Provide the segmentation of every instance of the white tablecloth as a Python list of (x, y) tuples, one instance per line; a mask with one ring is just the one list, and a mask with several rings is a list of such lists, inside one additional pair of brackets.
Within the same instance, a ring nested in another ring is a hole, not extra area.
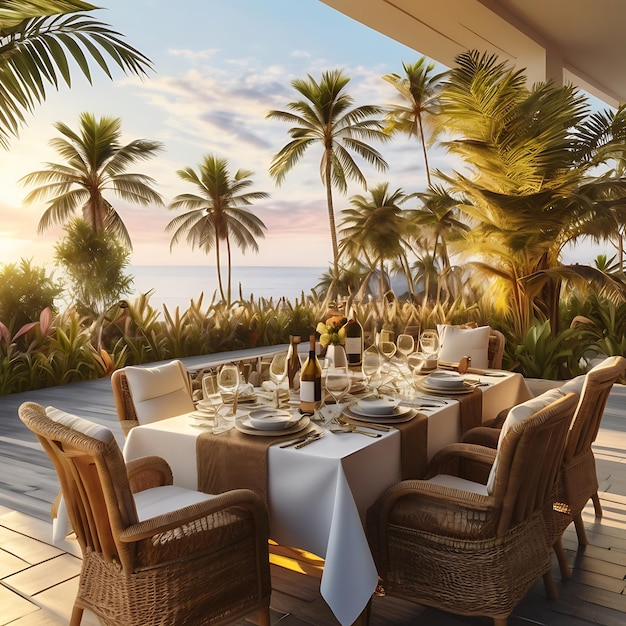
[[(324, 558), (325, 564), (320, 588), (322, 595), (341, 624), (352, 624), (364, 608), (376, 586), (378, 577), (363, 529), (365, 512), (385, 488), (400, 480), (400, 432), (393, 430), (376, 439), (357, 434), (328, 434), (320, 440), (302, 449), (270, 447), (268, 461), (268, 476), (270, 531), (272, 538), (281, 544), (306, 549)], [(186, 414), (135, 428), (129, 434), (124, 447), (126, 461), (148, 455), (157, 455), (166, 459), (172, 468), (175, 484), (193, 489), (197, 488), (196, 437), (202, 431), (192, 425), (196, 422)], [(502, 409), (529, 398), (530, 394), (520, 374), (508, 374), (502, 378), (480, 377), (488, 385), (483, 388), (483, 417), (490, 420)], [(446, 445), (458, 441), (460, 436), (460, 419), (459, 404), (453, 401), (445, 406), (430, 413), (428, 431), (428, 458)]]

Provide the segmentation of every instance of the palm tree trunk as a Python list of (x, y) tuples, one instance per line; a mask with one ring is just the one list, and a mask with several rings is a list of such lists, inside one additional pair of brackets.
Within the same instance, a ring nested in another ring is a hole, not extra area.
[(221, 297), (224, 302), (225, 299), (224, 291), (223, 287), (221, 274), (220, 257), (220, 246), (219, 237), (216, 240), (216, 256), (217, 270), (218, 284), (220, 292)]
[(339, 253), (334, 212), (332, 192), (331, 165), (330, 155), (327, 154), (325, 170), (325, 182), (327, 201), (329, 224), (333, 258), (333, 279), (329, 291), (330, 295), (334, 297), (334, 291), (336, 290), (339, 277)]
[(227, 232), (226, 235), (227, 254), (228, 270), (227, 297), (227, 303), (229, 307), (231, 303), (231, 293), (232, 271), (232, 262), (230, 242), (229, 237)]
[(431, 185), (431, 180), (429, 168), (429, 164), (426, 145), (424, 137), (423, 127), (421, 115), (418, 115), (418, 123), (420, 131), (420, 136), (423, 153), (424, 160), (428, 186), (429, 188)]

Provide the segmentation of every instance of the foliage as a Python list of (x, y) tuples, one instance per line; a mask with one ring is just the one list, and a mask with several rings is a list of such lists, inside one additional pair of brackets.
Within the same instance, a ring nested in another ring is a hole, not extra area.
[(85, 221), (78, 219), (71, 222), (65, 229), (67, 236), (55, 245), (55, 258), (57, 263), (63, 267), (71, 283), (71, 290), (75, 305), (79, 313), (93, 319), (111, 306), (114, 302), (131, 293), (132, 277), (125, 275), (124, 271), (129, 265), (129, 252), (116, 239), (112, 234), (105, 231), (95, 232)]
[[(196, 194), (188, 193), (177, 195), (169, 205), (170, 210), (186, 209), (187, 212), (171, 220), (166, 227), (167, 232), (173, 232), (170, 248), (186, 234), (186, 241), (193, 248), (198, 247), (208, 254), (214, 247), (216, 254), (216, 267), (221, 298), (231, 305), (231, 241), (244, 253), (250, 248), (258, 253), (257, 238), (263, 238), (266, 227), (262, 220), (245, 208), (252, 205), (253, 201), (269, 198), (268, 193), (246, 191), (252, 183), (250, 179), (252, 172), (240, 168), (232, 177), (226, 159), (207, 154), (200, 165), (198, 172), (188, 167), (177, 172), (179, 177), (196, 188)], [(225, 295), (222, 281), (220, 252), (222, 242), (226, 247), (228, 273), (227, 290)]]
[(71, 87), (70, 58), (74, 61), (81, 73), (92, 83), (91, 70), (87, 58), (91, 57), (105, 74), (111, 79), (111, 70), (105, 58), (107, 56), (126, 73), (145, 75), (151, 66), (150, 60), (134, 48), (123, 41), (121, 34), (113, 30), (106, 24), (92, 18), (78, 14), (96, 9), (95, 5), (77, 0), (20, 0), (20, 2), (3, 2), (0, 11), (0, 125), (0, 145), (7, 148), (10, 135), (17, 136), (19, 128), (25, 123), (25, 113), (33, 111), (34, 105), (46, 100), (47, 86), (58, 88), (61, 81)]
[(62, 285), (54, 279), (52, 274), (49, 275), (44, 267), (33, 266), (32, 260), (21, 259), (19, 265), (14, 263), (0, 266), (0, 318), (10, 328), (18, 329), (27, 323), (37, 320), (42, 310), (48, 307), (56, 312), (55, 300), (63, 291)]
[(151, 204), (162, 206), (162, 198), (153, 188), (155, 180), (145, 175), (127, 171), (130, 165), (151, 158), (163, 149), (159, 141), (139, 139), (122, 146), (121, 119), (104, 116), (97, 120), (93, 114), (84, 112), (80, 117), (79, 134), (62, 122), (57, 122), (54, 127), (63, 135), (53, 139), (49, 142), (63, 159), (64, 163), (49, 163), (47, 169), (33, 172), (23, 177), (20, 182), (26, 185), (37, 185), (24, 199), (25, 204), (34, 204), (49, 198), (48, 205), (39, 222), (38, 231), (42, 232), (55, 224), (63, 224), (72, 218), (78, 209), (82, 210), (82, 217), (95, 232), (111, 232), (125, 245), (132, 249), (130, 236), (122, 219), (107, 196), (111, 193), (123, 200), (143, 206)]

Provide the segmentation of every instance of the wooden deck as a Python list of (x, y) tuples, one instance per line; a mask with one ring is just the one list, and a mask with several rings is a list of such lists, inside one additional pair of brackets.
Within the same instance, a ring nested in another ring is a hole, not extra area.
[[(17, 418), (17, 408), (23, 401), (34, 401), (73, 412), (111, 427), (121, 445), (124, 437), (117, 423), (109, 379), (104, 379), (8, 396), (0, 399), (0, 625), (27, 626), (67, 624), (77, 586), (80, 561), (78, 547), (71, 541), (62, 549), (51, 545), (50, 506), (58, 491), (56, 475), (47, 457), (33, 436)], [(571, 581), (561, 581), (555, 558), (553, 567), (560, 599), (554, 603), (546, 599), (541, 582), (535, 585), (523, 602), (519, 604), (509, 621), (511, 626), (534, 624), (580, 626), (594, 624), (622, 626), (626, 618), (626, 386), (616, 385), (611, 395), (595, 447), (604, 517), (595, 521), (592, 505), (588, 505), (583, 515), (591, 545), (579, 550), (573, 525), (565, 532), (564, 543), (574, 572)], [(277, 547), (272, 550), (272, 623), (284, 626), (315, 625), (336, 625), (337, 621), (319, 594), (319, 577), (323, 563), (312, 555)], [(489, 624), (490, 620), (455, 616), (394, 599), (374, 597), (370, 626), (394, 626), (415, 625), (452, 626)], [(86, 614), (82, 623), (87, 626), (97, 623), (93, 615)], [(201, 364), (207, 359), (185, 359), (189, 366)], [(243, 619), (238, 625), (254, 623)]]

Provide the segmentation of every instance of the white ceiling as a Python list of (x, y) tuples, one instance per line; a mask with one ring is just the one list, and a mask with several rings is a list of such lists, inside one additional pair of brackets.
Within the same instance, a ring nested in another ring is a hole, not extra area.
[(525, 68), (531, 83), (549, 78), (559, 82), (574, 83), (612, 106), (626, 101), (626, 44), (624, 36), (626, 21), (626, 0), (320, 0), (326, 4), (362, 23), (447, 66), (453, 66), (455, 55), (469, 49), (496, 53), (501, 60), (509, 59), (517, 68)]

